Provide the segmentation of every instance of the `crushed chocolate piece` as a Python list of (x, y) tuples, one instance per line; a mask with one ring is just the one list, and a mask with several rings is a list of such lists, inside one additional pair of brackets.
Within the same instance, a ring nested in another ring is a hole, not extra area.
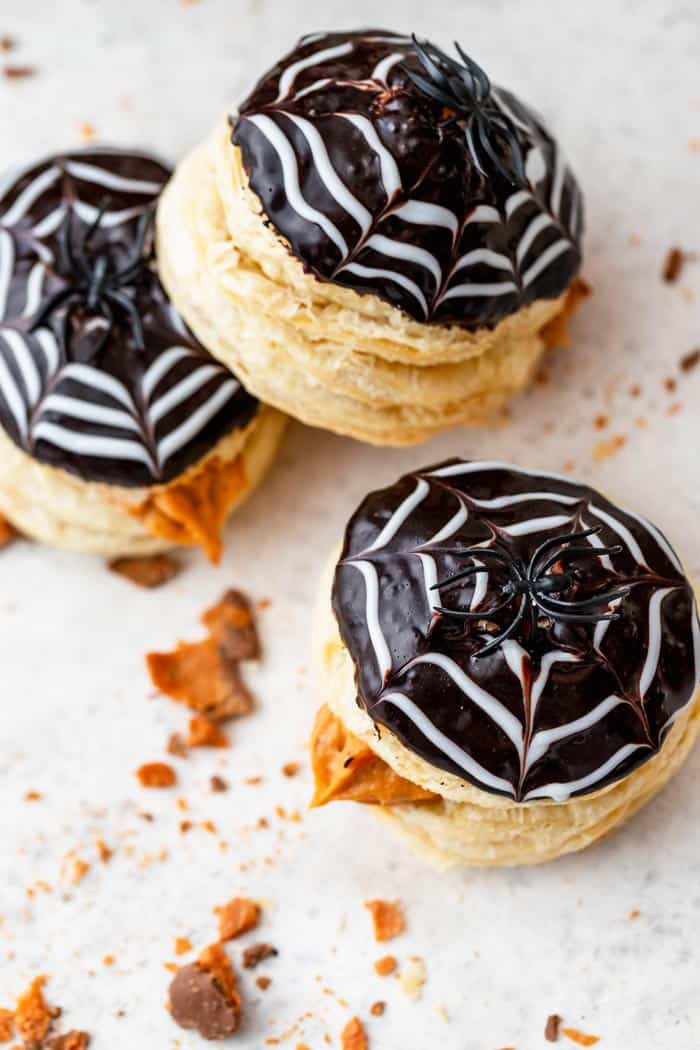
[(342, 1050), (368, 1050), (368, 1044), (366, 1034), (363, 1026), (359, 1018), (355, 1016), (346, 1024), (341, 1033), (341, 1046)]
[(220, 941), (230, 941), (253, 929), (258, 925), (260, 918), (260, 910), (257, 903), (247, 898), (234, 898), (222, 906), (214, 908), (214, 913), (218, 916), (219, 924), (219, 935)]
[(4, 76), (8, 79), (12, 80), (29, 78), (35, 76), (37, 71), (33, 66), (6, 65), (2, 71)]
[(375, 971), (378, 975), (383, 977), (392, 974), (397, 968), (398, 963), (395, 957), (391, 955), (386, 955), (379, 959), (374, 964)]
[(295, 761), (291, 761), (282, 765), (282, 772), (284, 776), (290, 778), (296, 776), (300, 769), (300, 763)]
[(199, 714), (190, 719), (189, 725), (188, 746), (192, 748), (202, 747), (221, 748), (230, 747), (228, 738), (218, 724)]
[(662, 272), (662, 278), (665, 283), (671, 284), (676, 282), (680, 276), (686, 257), (684, 252), (678, 247), (674, 245), (668, 252), (664, 264)]
[(247, 969), (255, 968), (259, 963), (272, 956), (278, 956), (278, 949), (267, 943), (261, 942), (253, 945), (245, 949), (242, 956), (243, 963), (243, 967)]
[(26, 990), (18, 999), (14, 1014), (14, 1024), (19, 1034), (25, 1042), (30, 1044), (34, 1041), (40, 1042), (45, 1039), (49, 1032), (52, 1022), (60, 1013), (59, 1009), (48, 1005), (43, 994), (43, 987), (48, 979), (41, 975), (34, 978)]
[(194, 1029), (205, 1039), (222, 1039), (234, 1033), (239, 1026), (241, 1013), (241, 999), (238, 991), (236, 975), (224, 950), (218, 943), (203, 950), (197, 962), (181, 967), (176, 973), (169, 990), (170, 1009), (174, 1020), (184, 1029)]
[(562, 1019), (558, 1014), (552, 1014), (547, 1019), (544, 1034), (545, 1039), (550, 1042), (557, 1042), (559, 1037), (559, 1032)]
[(144, 788), (168, 788), (174, 786), (176, 782), (176, 775), (172, 767), (165, 763), (155, 762), (142, 765), (135, 773)]
[(269, 987), (272, 982), (272, 978), (265, 976), (260, 976), (256, 978), (256, 984), (260, 989), (264, 991)]
[(239, 661), (260, 659), (260, 645), (249, 599), (240, 590), (230, 589), (223, 596), (217, 604), (204, 612), (201, 620), (227, 660)]
[(243, 682), (237, 663), (224, 657), (219, 647), (213, 639), (195, 643), (180, 642), (173, 652), (147, 654), (146, 661), (153, 685), (161, 692), (186, 705), (195, 711), (218, 721), (249, 713), (253, 705), (252, 696)]
[(372, 1016), (380, 1016), (384, 1014), (386, 1007), (386, 1003), (383, 1001), (375, 1001), (370, 1008), (370, 1012)]
[(700, 348), (697, 348), (684, 356), (680, 361), (680, 367), (683, 372), (689, 372), (695, 368), (700, 362)]
[(147, 556), (131, 557), (121, 557), (110, 561), (108, 566), (111, 571), (127, 579), (138, 586), (149, 589), (157, 588), (177, 576), (182, 570), (182, 565), (172, 556), (165, 554), (156, 554)]
[(90, 1042), (90, 1036), (85, 1032), (76, 1030), (72, 1030), (67, 1033), (50, 1038), (42, 1045), (42, 1050), (86, 1050)]
[(584, 1033), (574, 1028), (569, 1027), (561, 1029), (562, 1032), (567, 1038), (581, 1046), (588, 1047), (593, 1045), (599, 1042), (600, 1037)]
[(166, 751), (173, 756), (183, 758), (188, 755), (188, 749), (187, 742), (181, 733), (173, 732), (169, 737), (166, 746)]
[(384, 942), (392, 939), (404, 931), (405, 927), (405, 919), (400, 901), (387, 901), (377, 899), (365, 901), (365, 907), (371, 912), (374, 928), (375, 941)]
[(210, 787), (213, 792), (218, 793), (224, 792), (228, 790), (228, 784), (225, 779), (218, 775), (214, 775), (210, 777)]

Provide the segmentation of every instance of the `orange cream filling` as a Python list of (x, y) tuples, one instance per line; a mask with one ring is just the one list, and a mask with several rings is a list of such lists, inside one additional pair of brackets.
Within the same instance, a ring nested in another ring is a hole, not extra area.
[(223, 461), (214, 455), (200, 467), (164, 487), (155, 489), (137, 506), (130, 509), (130, 514), (142, 521), (145, 527), (152, 535), (176, 544), (201, 545), (210, 561), (216, 564), (220, 560), (222, 549), (221, 532), (229, 510), (245, 488), (247, 482), (242, 456), (238, 456), (234, 461)]
[(548, 348), (566, 348), (570, 346), (570, 338), (568, 330), (568, 324), (581, 303), (591, 295), (591, 288), (583, 278), (575, 277), (570, 286), (561, 311), (554, 317), (540, 330), (540, 334)]
[(322, 705), (317, 714), (311, 740), (311, 760), (316, 789), (310, 806), (318, 807), (337, 800), (346, 800), (383, 806), (430, 800), (439, 797), (402, 777), (374, 753), (366, 743), (348, 731), (327, 705)]

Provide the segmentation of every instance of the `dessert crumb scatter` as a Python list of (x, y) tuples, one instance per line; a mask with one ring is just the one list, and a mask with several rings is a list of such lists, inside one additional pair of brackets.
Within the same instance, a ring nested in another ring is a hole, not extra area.
[(150, 556), (130, 557), (120, 557), (109, 562), (109, 569), (114, 573), (121, 576), (140, 587), (148, 589), (153, 589), (159, 587), (175, 577), (182, 571), (182, 564), (168, 554), (159, 554)]
[(10, 80), (16, 80), (27, 79), (35, 76), (37, 71), (34, 67), (26, 65), (5, 65), (2, 71), (4, 77)]
[(5, 52), (9, 52), (15, 49), (17, 45), (16, 39), (9, 35), (0, 35), (0, 51)]
[(691, 372), (700, 362), (700, 348), (697, 348), (682, 357), (680, 361), (680, 367), (683, 372)]
[(213, 793), (221, 793), (228, 790), (228, 784), (225, 779), (220, 776), (215, 774), (210, 777), (210, 787)]
[(165, 763), (157, 762), (143, 764), (135, 773), (141, 785), (145, 788), (169, 788), (176, 784), (176, 775), (172, 767)]
[(300, 768), (300, 763), (295, 761), (291, 761), (282, 766), (282, 771), (283, 775), (289, 778), (293, 777), (299, 772)]
[(268, 943), (260, 942), (249, 947), (244, 950), (242, 956), (242, 963), (244, 968), (249, 969), (255, 968), (259, 963), (267, 959), (278, 955), (277, 949)]
[(675, 283), (681, 275), (685, 258), (685, 254), (679, 247), (675, 246), (669, 249), (664, 262), (662, 273), (662, 278), (665, 283)]
[(35, 790), (27, 790), (24, 795), (24, 800), (30, 802), (41, 801), (43, 797), (41, 793)]
[(551, 1014), (547, 1019), (544, 1032), (545, 1039), (550, 1042), (556, 1042), (558, 1041), (561, 1022), (561, 1017), (556, 1014)]
[(422, 959), (414, 956), (409, 958), (401, 975), (401, 989), (406, 996), (411, 999), (416, 999), (420, 997), (426, 980), (426, 976), (425, 965)]
[(365, 907), (370, 911), (373, 921), (375, 941), (383, 942), (393, 939), (405, 930), (405, 919), (401, 904), (397, 901), (387, 901), (379, 899), (365, 901)]
[(172, 732), (169, 737), (166, 746), (166, 751), (173, 756), (183, 758), (188, 755), (188, 747), (187, 742), (182, 734), (177, 732)]
[(197, 961), (177, 969), (169, 990), (169, 1006), (172, 1017), (179, 1026), (188, 1030), (196, 1030), (204, 1039), (221, 1040), (234, 1033), (239, 1026), (241, 1014), (241, 999), (238, 989), (236, 975), (224, 950), (220, 944), (213, 944), (202, 951)]
[(619, 452), (625, 445), (627, 440), (624, 435), (614, 435), (593, 445), (592, 457), (595, 462), (603, 462)]
[(188, 938), (180, 936), (175, 938), (174, 947), (174, 952), (176, 956), (186, 954), (192, 950), (192, 944)]
[(629, 912), (627, 916), (628, 920), (635, 920), (639, 918), (641, 913), (638, 909), (634, 909)]
[(187, 745), (192, 748), (202, 747), (217, 748), (229, 748), (229, 739), (217, 723), (201, 715), (190, 718)]
[(387, 976), (395, 972), (397, 968), (397, 961), (393, 955), (386, 955), (379, 959), (374, 964), (375, 972), (380, 976)]
[(352, 1017), (341, 1031), (341, 1046), (342, 1050), (368, 1050), (368, 1043), (366, 1034), (362, 1023), (358, 1017)]
[(260, 909), (256, 902), (246, 898), (239, 897), (231, 900), (224, 905), (216, 907), (213, 912), (218, 916), (219, 926), (220, 941), (230, 941), (253, 929), (258, 925), (260, 918)]
[(386, 1003), (383, 1001), (375, 1001), (370, 1008), (370, 1012), (372, 1016), (380, 1016), (384, 1014), (386, 1007)]
[(589, 1047), (594, 1045), (599, 1042), (600, 1037), (593, 1035), (587, 1034), (575, 1028), (567, 1027), (561, 1030), (563, 1035), (576, 1044), (585, 1047)]
[(256, 982), (257, 987), (264, 991), (269, 987), (272, 982), (271, 978), (267, 976), (260, 976), (256, 978)]

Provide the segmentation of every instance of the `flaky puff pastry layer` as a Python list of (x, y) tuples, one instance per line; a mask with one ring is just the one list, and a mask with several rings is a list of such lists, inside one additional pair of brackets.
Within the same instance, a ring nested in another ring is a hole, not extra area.
[[(179, 524), (156, 521), (155, 508), (161, 506), (160, 514), (168, 514), (177, 487), (195, 484), (209, 466), (224, 473), (228, 467), (235, 474), (236, 484), (232, 488), (227, 513), (231, 513), (252, 492), (272, 464), (286, 421), (285, 417), (273, 409), (264, 406), (247, 427), (231, 433), (217, 443), (204, 458), (168, 485), (145, 488), (128, 488), (84, 481), (72, 474), (39, 462), (20, 450), (0, 429), (0, 512), (21, 533), (52, 546), (111, 556), (151, 554), (167, 550), (186, 540)], [(165, 500), (157, 500), (158, 493), (167, 495)]]
[(419, 324), (377, 298), (316, 280), (291, 256), (273, 231), (264, 224), (257, 199), (248, 188), (238, 150), (232, 146), (225, 128), (183, 160), (162, 196), (158, 216), (158, 252), (160, 273), (168, 292), (202, 342), (240, 376), (252, 393), (303, 421), (379, 444), (411, 444), (456, 424), (483, 422), (530, 382), (543, 351), (552, 341), (553, 324), (572, 306), (574, 294), (537, 302), (501, 322), (495, 329), (472, 333), (460, 328)]
[(470, 783), (434, 767), (408, 749), (384, 726), (378, 736), (374, 722), (357, 704), (353, 662), (342, 641), (329, 602), (332, 574), (337, 558), (337, 551), (323, 577), (314, 621), (313, 644), (321, 696), (346, 729), (365, 744), (399, 776), (438, 796), (437, 800), (367, 807), (391, 825), (419, 855), (440, 868), (457, 864), (476, 866), (512, 866), (540, 863), (586, 847), (610, 834), (658, 793), (683, 764), (700, 730), (700, 690), (676, 721), (659, 752), (627, 777), (597, 792), (561, 803), (544, 800), (521, 803), (481, 790)]

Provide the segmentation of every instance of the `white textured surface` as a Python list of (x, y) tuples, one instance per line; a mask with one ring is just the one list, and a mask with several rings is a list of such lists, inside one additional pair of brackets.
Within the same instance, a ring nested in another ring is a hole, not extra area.
[[(236, 519), (223, 566), (215, 571), (193, 554), (188, 572), (163, 590), (145, 594), (107, 573), (100, 563), (17, 543), (0, 555), (0, 800), (0, 1005), (8, 1005), (35, 971), (51, 973), (50, 998), (66, 1007), (65, 1022), (92, 1030), (95, 1050), (201, 1047), (199, 1038), (177, 1030), (163, 1008), (174, 935), (187, 935), (200, 946), (214, 935), (212, 907), (240, 891), (264, 899), (266, 920), (260, 935), (280, 947), (280, 957), (259, 968), (274, 980), (263, 995), (245, 975), (247, 1022), (234, 1045), (253, 1050), (286, 1030), (308, 1009), (314, 1016), (282, 1045), (338, 1046), (338, 1031), (349, 1014), (324, 988), (329, 987), (365, 1019), (374, 999), (388, 1000), (385, 1016), (368, 1022), (371, 1049), (544, 1050), (543, 1023), (551, 1011), (601, 1038), (601, 1050), (691, 1050), (699, 1045), (700, 757), (697, 753), (671, 788), (624, 831), (596, 850), (536, 871), (434, 874), (423, 869), (359, 807), (337, 805), (290, 824), (273, 815), (276, 804), (303, 809), (309, 790), (308, 772), (286, 781), (279, 766), (302, 755), (316, 701), (308, 671), (308, 617), (317, 571), (359, 497), (404, 470), (458, 452), (559, 469), (571, 461), (578, 473), (656, 519), (700, 574), (698, 467), (700, 370), (680, 376), (677, 360), (699, 343), (700, 264), (689, 265), (676, 286), (662, 285), (659, 271), (671, 243), (700, 250), (697, 213), (700, 158), (688, 141), (700, 137), (700, 13), (691, 1), (634, 0), (560, 5), (543, 0), (384, 1), (320, 2), (129, 0), (2, 0), (0, 31), (20, 37), (23, 48), (5, 59), (39, 68), (31, 81), (0, 81), (0, 139), (4, 163), (79, 143), (79, 123), (89, 121), (104, 141), (142, 144), (175, 158), (207, 131), (225, 105), (302, 30), (376, 23), (425, 33), (445, 44), (455, 37), (500, 80), (540, 108), (556, 128), (583, 183), (588, 205), (587, 275), (596, 293), (575, 324), (575, 349), (551, 362), (549, 382), (516, 404), (512, 425), (494, 432), (454, 433), (415, 451), (381, 452), (295, 426), (271, 480)], [(162, 757), (166, 735), (186, 722), (186, 713), (165, 699), (152, 699), (141, 654), (197, 633), (197, 614), (230, 583), (274, 601), (261, 620), (267, 659), (251, 678), (261, 703), (258, 713), (233, 727), (231, 752), (200, 752), (178, 765), (179, 791), (139, 790), (132, 773), (141, 762)], [(408, 1002), (395, 979), (374, 977), (371, 964), (383, 948), (373, 943), (362, 901), (370, 896), (403, 898), (410, 932), (389, 946), (403, 964), (411, 953), (425, 958), (428, 979), (421, 1001)], [(59, 876), (63, 857), (71, 848), (92, 862), (98, 834), (118, 850), (108, 866), (96, 863), (77, 888)], [(626, 447), (602, 463), (592, 459), (593, 444), (611, 434), (626, 435)], [(220, 834), (177, 830), (182, 817), (215, 820)], [(232, 791), (212, 797), (207, 782), (215, 770), (231, 780)], [(25, 890), (39, 878), (52, 887), (30, 899)], [(270, 817), (270, 830), (245, 831), (261, 814)], [(244, 777), (263, 772), (263, 786), (245, 786)], [(170, 859), (139, 864), (165, 846)], [(29, 788), (43, 792), (43, 802), (23, 802)], [(606, 430), (593, 426), (599, 413), (611, 418)], [(188, 815), (176, 809), (177, 795), (189, 800)], [(678, 391), (666, 392), (663, 380), (678, 377)], [(144, 808), (156, 815), (150, 825), (137, 815)]]

